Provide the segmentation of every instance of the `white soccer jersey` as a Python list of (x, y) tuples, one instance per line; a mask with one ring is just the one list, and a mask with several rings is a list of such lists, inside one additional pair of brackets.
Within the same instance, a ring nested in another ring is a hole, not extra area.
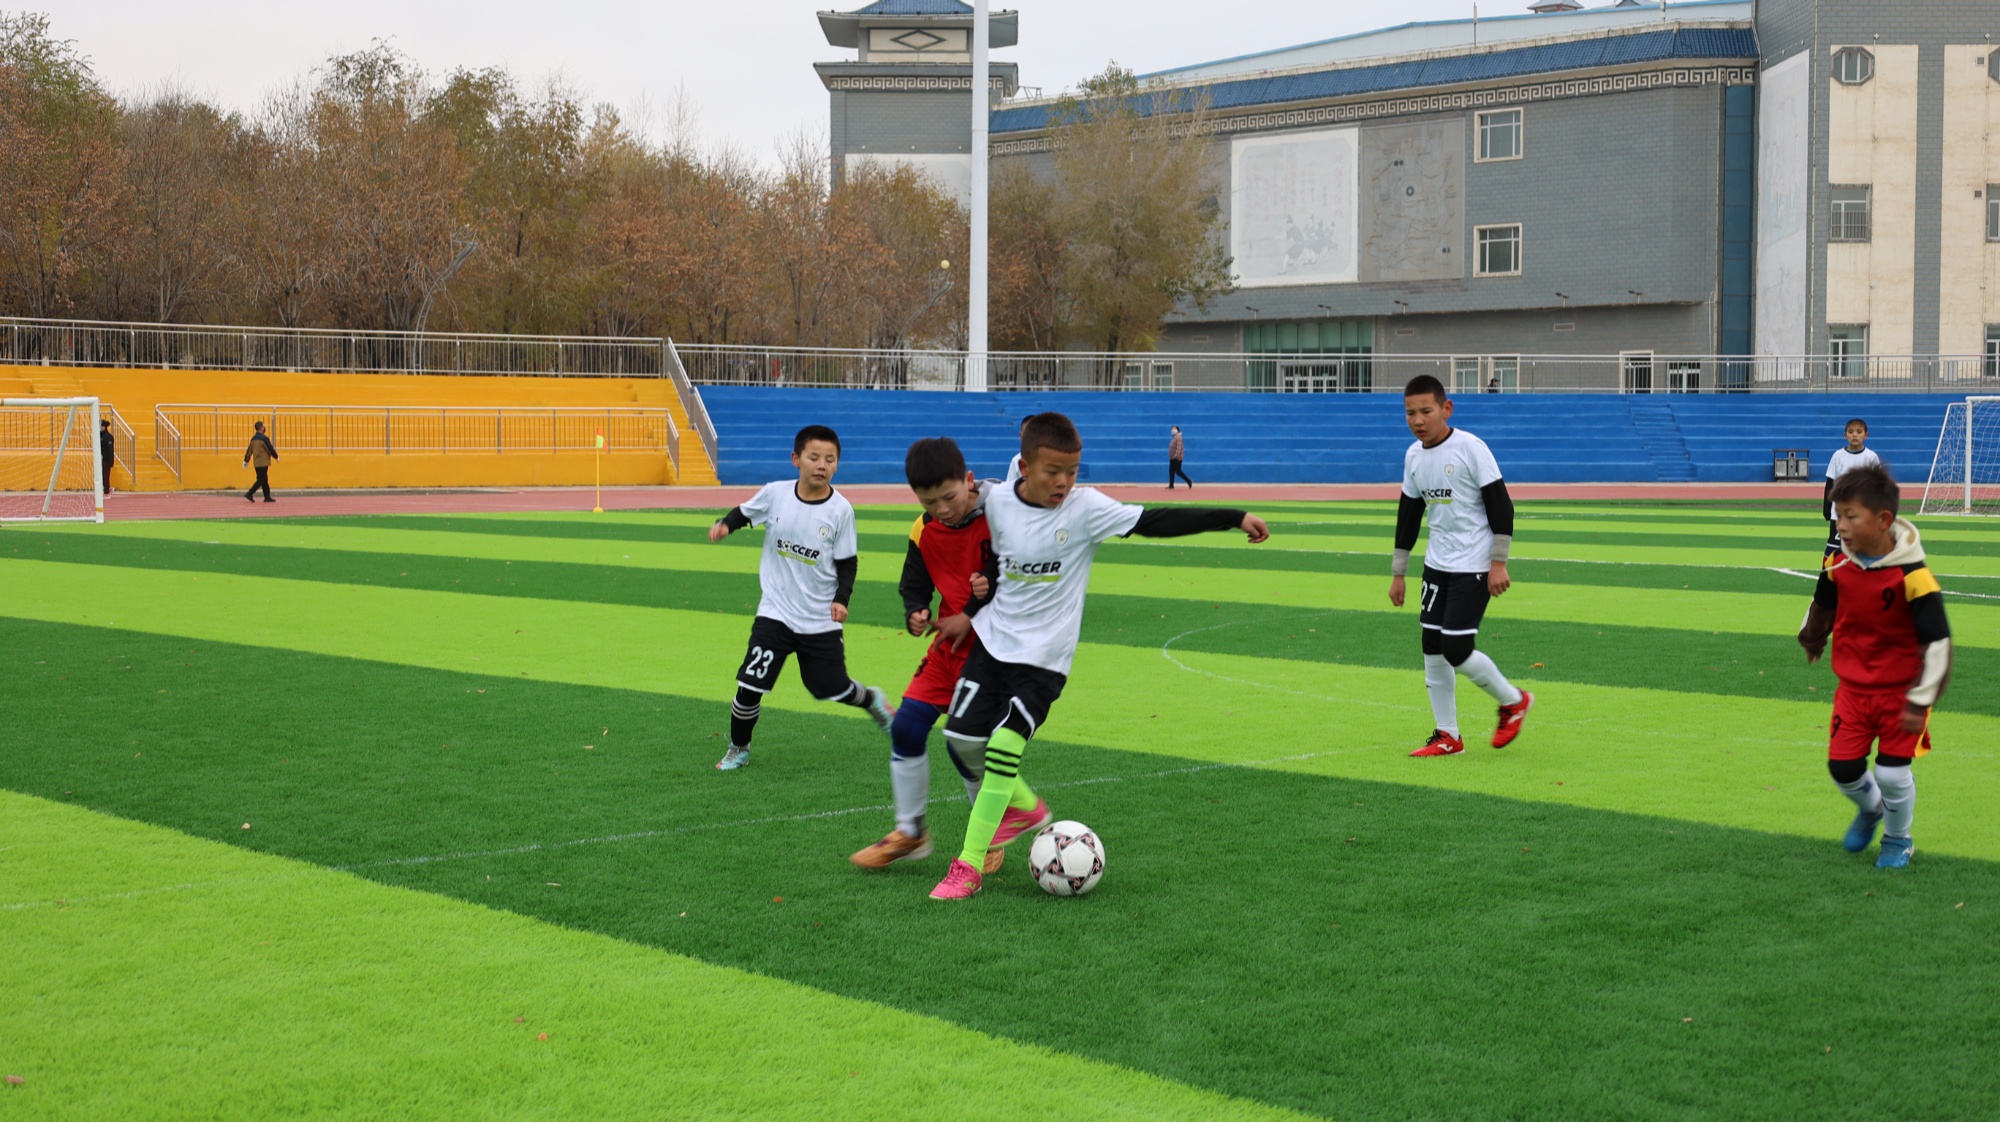
[(1433, 569), (1453, 573), (1485, 573), (1490, 569), (1493, 538), (1481, 489), (1503, 478), (1497, 462), (1483, 441), (1463, 429), (1452, 429), (1444, 440), (1429, 449), (1414, 441), (1406, 452), (1403, 494), (1424, 500), (1429, 528), (1424, 564)]
[(1140, 506), (1120, 503), (1092, 488), (1075, 487), (1058, 508), (1032, 506), (1009, 485), (990, 498), (985, 511), (1001, 574), (993, 600), (973, 618), (973, 626), (987, 652), (1000, 661), (1034, 666), (1068, 675), (1079, 636), (1089, 573), (1097, 549), (1105, 540), (1131, 533), (1144, 509)]
[(1852, 453), (1844, 446), (1830, 456), (1825, 476), (1829, 480), (1835, 480), (1854, 468), (1881, 464), (1880, 457), (1871, 449), (1864, 448), (1860, 453)]
[(837, 583), (833, 560), (854, 557), (859, 553), (855, 517), (850, 503), (836, 491), (816, 503), (798, 498), (796, 479), (770, 483), (738, 507), (753, 525), (767, 527), (760, 563), (761, 599), (756, 614), (780, 621), (797, 633), (810, 634), (840, 631), (843, 626), (830, 617)]

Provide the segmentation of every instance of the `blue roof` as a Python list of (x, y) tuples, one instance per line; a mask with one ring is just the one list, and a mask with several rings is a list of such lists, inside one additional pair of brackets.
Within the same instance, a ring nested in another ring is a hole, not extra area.
[[(1215, 82), (1193, 87), (1207, 94), (1212, 108), (1219, 110), (1473, 82), (1499, 80), (1526, 75), (1674, 59), (1756, 58), (1759, 54), (1754, 32), (1747, 28), (1678, 28), (1671, 30), (1605, 36), (1505, 50)], [(1031, 105), (1000, 109), (993, 114), (990, 127), (993, 133), (1035, 131), (1049, 127), (1053, 106)], [(1147, 112), (1150, 99), (1141, 97), (1135, 104), (1141, 113)], [(921, 0), (880, 0), (885, 3)]]
[(905, 16), (970, 15), (975, 12), (971, 6), (958, 0), (875, 0), (877, 1), (853, 12), (842, 14), (855, 15)]

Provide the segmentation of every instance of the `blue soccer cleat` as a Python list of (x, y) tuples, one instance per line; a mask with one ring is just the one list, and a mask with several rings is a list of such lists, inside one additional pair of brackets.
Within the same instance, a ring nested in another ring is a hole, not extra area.
[(1860, 811), (1848, 827), (1843, 840), (1843, 846), (1849, 853), (1859, 853), (1867, 848), (1874, 840), (1876, 829), (1883, 819), (1883, 813)]
[(894, 711), (890, 709), (886, 693), (878, 687), (869, 687), (866, 692), (864, 708), (885, 735), (889, 734), (894, 718)]
[(721, 760), (715, 765), (716, 769), (726, 771), (739, 769), (747, 765), (750, 754), (748, 749), (730, 746)]
[(1914, 852), (1913, 840), (1908, 837), (1900, 837), (1884, 836), (1876, 865), (1879, 869), (1902, 869), (1907, 867)]

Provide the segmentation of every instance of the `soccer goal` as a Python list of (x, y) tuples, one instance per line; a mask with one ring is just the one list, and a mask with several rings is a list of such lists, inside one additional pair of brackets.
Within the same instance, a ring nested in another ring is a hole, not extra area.
[(0, 399), (0, 521), (103, 521), (103, 473), (98, 436), (100, 407), (98, 398)]
[(2000, 396), (1969, 396), (1965, 401), (1948, 404), (1919, 514), (1973, 514), (2000, 515)]

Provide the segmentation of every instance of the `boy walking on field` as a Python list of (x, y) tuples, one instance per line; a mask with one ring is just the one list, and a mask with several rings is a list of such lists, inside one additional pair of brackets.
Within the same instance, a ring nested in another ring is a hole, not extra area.
[(852, 679), (846, 669), (842, 630), (858, 570), (858, 544), (853, 508), (830, 484), (840, 455), (840, 439), (831, 428), (810, 424), (796, 434), (792, 462), (799, 471), (798, 479), (772, 482), (713, 524), (708, 535), (714, 543), (749, 525), (767, 526), (760, 564), (761, 597), (732, 707), (729, 748), (715, 768), (727, 771), (746, 766), (763, 696), (773, 688), (788, 656), (797, 654), (801, 680), (815, 698), (865, 709), (885, 733), (892, 722), (883, 692)]
[[(1948, 679), (1951, 658), (1949, 629), (1940, 585), (1926, 564), (1917, 528), (1897, 515), (1900, 488), (1880, 464), (1851, 469), (1836, 480), (1830, 493), (1841, 548), (1826, 556), (1799, 639), (1809, 661), (1818, 661), (1832, 636), (1833, 669), (1838, 678), (1829, 735), (1829, 773), (1859, 809), (1842, 842), (1850, 853), (1866, 850), (1879, 824), (1883, 831), (1877, 867), (1906, 868), (1913, 853), (1914, 782), (1911, 767), (1915, 758), (1931, 751), (1927, 720)], [(1868, 774), (1867, 759), (1872, 746), (1876, 752), (1873, 777)]]
[(987, 576), (996, 580), (992, 601), (971, 621), (976, 639), (951, 700), (945, 734), (960, 758), (984, 758), (983, 778), (970, 815), (963, 849), (930, 897), (957, 901), (978, 893), (982, 880), (981, 865), (990, 846), (1001, 846), (1052, 821), (1048, 805), (1018, 780), (1024, 751), (1064, 689), (1078, 642), (1089, 573), (1097, 549), (1108, 539), (1127, 536), (1172, 537), (1241, 528), (1254, 544), (1270, 537), (1264, 521), (1239, 509), (1149, 508), (1121, 503), (1075, 482), (1083, 444), (1071, 420), (1053, 411), (1030, 417), (1021, 428), (1021, 478), (987, 499), (986, 516), (995, 558)]
[(1513, 686), (1488, 656), (1475, 649), (1477, 634), (1490, 598), (1503, 595), (1512, 584), (1506, 567), (1514, 525), (1513, 506), (1496, 460), (1486, 445), (1470, 433), (1450, 426), (1453, 407), (1438, 379), (1424, 374), (1408, 382), (1405, 392), (1406, 420), (1416, 440), (1406, 452), (1404, 479), (1395, 534), (1389, 599), (1396, 608), (1405, 604), (1407, 567), (1422, 523), (1429, 518), (1429, 539), (1423, 563), (1420, 611), (1425, 677), (1436, 726), (1428, 742), (1411, 754), (1414, 758), (1453, 755), (1464, 751), (1457, 716), (1456, 677), (1460, 672), (1499, 702), (1498, 720), (1491, 745), (1502, 748), (1516, 738), (1535, 697)]
[(1848, 420), (1844, 428), (1845, 446), (1831, 454), (1825, 476), (1822, 507), (1829, 529), (1824, 555), (1830, 555), (1840, 551), (1841, 543), (1832, 498), (1833, 488), (1838, 479), (1854, 468), (1881, 465), (1879, 455), (1865, 447), (1869, 432), (1865, 419), (1856, 418)]

